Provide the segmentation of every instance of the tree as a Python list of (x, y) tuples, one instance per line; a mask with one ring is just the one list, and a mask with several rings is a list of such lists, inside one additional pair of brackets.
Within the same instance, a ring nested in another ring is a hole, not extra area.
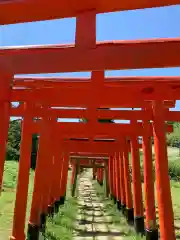
[(175, 147), (179, 148), (179, 154), (180, 156), (180, 123), (178, 122), (174, 122), (173, 125), (174, 129), (173, 133), (168, 134), (167, 137), (167, 145), (174, 147)]
[[(6, 155), (6, 159), (9, 160), (16, 160), (18, 161), (20, 156), (20, 152), (21, 136), (21, 120), (17, 119), (19, 120), (11, 120), (9, 125), (8, 138)], [(35, 169), (36, 164), (36, 160), (38, 144), (38, 137), (35, 133), (33, 136), (32, 134), (32, 144), (31, 163), (31, 168), (34, 169)]]
[(21, 120), (13, 120), (15, 121), (10, 121), (9, 128), (8, 137), (7, 148), (6, 159), (11, 160), (19, 160), (20, 153), (20, 149), (21, 133)]

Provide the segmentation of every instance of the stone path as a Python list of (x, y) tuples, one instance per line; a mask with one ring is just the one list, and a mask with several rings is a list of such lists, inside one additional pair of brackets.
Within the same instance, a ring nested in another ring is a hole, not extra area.
[(89, 239), (90, 240), (100, 240), (98, 239), (105, 240), (114, 240), (118, 239), (119, 240), (124, 239), (123, 234), (113, 226), (111, 221), (111, 217), (104, 213), (103, 208), (103, 204), (99, 198), (97, 196), (92, 184), (92, 174), (89, 172), (87, 172), (81, 176), (79, 181), (78, 188), (78, 215), (77, 219), (76, 230), (74, 239), (77, 240)]

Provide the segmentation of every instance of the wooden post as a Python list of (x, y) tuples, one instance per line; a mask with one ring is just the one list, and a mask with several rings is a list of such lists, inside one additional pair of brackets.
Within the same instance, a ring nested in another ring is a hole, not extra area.
[(120, 166), (119, 153), (115, 153), (115, 161), (116, 177), (116, 186), (117, 200), (116, 199), (117, 203), (117, 207), (120, 211), (121, 209), (121, 190), (120, 175)]
[(108, 173), (108, 164), (106, 160), (104, 164), (105, 164), (104, 172), (105, 176), (105, 184), (104, 184), (106, 187), (105, 186), (106, 190), (106, 196), (108, 199), (109, 193), (109, 189), (108, 178), (109, 180)]
[(77, 179), (79, 167), (79, 161), (80, 160), (76, 159), (75, 170), (74, 179), (72, 189), (72, 195), (74, 198), (75, 194), (77, 182)]
[(42, 209), (43, 198), (44, 192), (44, 184), (45, 178), (47, 178), (48, 177), (44, 175), (45, 171), (47, 174), (47, 169), (49, 164), (50, 158), (49, 145), (50, 135), (48, 129), (49, 131), (49, 125), (50, 119), (44, 119), (42, 120), (41, 125), (39, 142), (39, 146), (37, 158), (37, 162), (35, 171), (34, 186), (32, 201), (30, 215), (28, 227), (28, 239), (31, 240), (38, 240), (39, 238), (39, 234), (40, 228), (45, 226), (47, 211), (44, 210), (46, 209)]
[(144, 215), (142, 197), (142, 191), (141, 180), (140, 163), (139, 148), (138, 144), (138, 140), (136, 136), (131, 136), (131, 149), (132, 167), (132, 174), (133, 190), (133, 194), (134, 212), (134, 219), (135, 229), (138, 234), (144, 234)]
[(130, 176), (129, 163), (129, 158), (128, 143), (125, 137), (123, 140), (122, 138), (123, 152), (123, 156), (124, 174), (124, 178), (125, 190), (126, 208), (126, 212), (127, 222), (130, 224), (134, 223), (134, 212), (132, 199), (131, 182)]
[[(50, 177), (45, 179), (47, 180), (43, 181), (43, 187), (42, 204), (42, 212), (47, 212), (49, 217), (53, 217), (54, 213), (54, 208), (53, 204), (50, 204), (51, 196), (50, 197), (51, 192), (53, 176), (54, 172), (53, 171), (54, 160), (51, 147), (50, 148), (50, 143), (49, 146), (49, 150), (48, 148), (49, 153), (47, 157), (49, 158), (48, 160), (49, 164), (47, 164), (46, 168), (44, 170), (44, 176), (49, 176)], [(51, 139), (50, 137), (49, 139)]]
[(174, 218), (173, 214), (171, 194), (170, 186), (170, 182), (168, 172), (168, 162), (167, 149), (165, 131), (164, 115), (163, 102), (159, 101), (154, 101), (153, 106), (154, 121), (153, 124), (154, 137), (155, 153), (155, 162), (156, 182), (156, 186), (158, 205), (159, 215), (160, 231), (160, 235), (161, 239), (166, 240), (175, 240)]
[(61, 181), (61, 185), (60, 187), (61, 191), (60, 198), (61, 204), (64, 204), (66, 197), (66, 191), (68, 178), (68, 174), (69, 158), (69, 154), (66, 152), (64, 152), (63, 155), (63, 165), (62, 170)]
[(126, 203), (125, 188), (124, 170), (123, 155), (123, 150), (121, 146), (119, 153), (119, 168), (120, 184), (120, 188), (121, 200), (121, 204), (122, 212), (125, 216), (126, 214)]
[(108, 167), (109, 175), (108, 173), (109, 179), (109, 183), (110, 195), (111, 201), (113, 198), (113, 158), (111, 155), (108, 160)]
[[(150, 126), (150, 122), (148, 120), (144, 120), (143, 122), (143, 126), (144, 130), (142, 142), (143, 150), (143, 155), (144, 175), (144, 186), (145, 202), (145, 206), (146, 216), (145, 221), (146, 233), (147, 239), (152, 240), (158, 240), (159, 238), (158, 234), (158, 230), (156, 226), (156, 213), (155, 206), (154, 185), (154, 176), (153, 172), (152, 153), (152, 146), (150, 134), (151, 132)], [(146, 109), (145, 109), (144, 110), (145, 115), (148, 110)]]
[(96, 178), (96, 167), (93, 167), (93, 173), (92, 171), (93, 175), (93, 180), (97, 179)]
[(56, 214), (59, 210), (59, 207), (61, 203), (60, 198), (60, 194), (61, 180), (62, 170), (63, 160), (61, 150), (58, 143), (58, 139), (56, 138), (57, 143), (54, 150), (55, 152), (54, 158), (56, 167), (54, 174), (54, 181), (53, 188), (54, 204), (55, 212)]
[(11, 74), (5, 73), (4, 74), (1, 70), (0, 75), (1, 79), (0, 84), (1, 95), (0, 96), (0, 138), (0, 193), (1, 195), (2, 188), (3, 176), (4, 170), (4, 166), (6, 155), (6, 145), (8, 137), (9, 120), (10, 116), (10, 109), (11, 105), (10, 100), (11, 88), (11, 84), (13, 77)]
[(112, 169), (113, 173), (113, 180), (112, 178), (113, 184), (113, 199), (115, 204), (116, 202), (116, 175), (115, 162), (115, 158), (113, 155), (112, 162), (113, 164), (112, 165), (113, 171)]
[(73, 196), (73, 189), (75, 177), (76, 171), (76, 160), (73, 160), (72, 167), (71, 180), (71, 184), (72, 194)]
[(25, 109), (25, 115), (23, 120), (22, 129), (22, 134), (20, 150), (20, 159), (19, 164), (18, 181), (17, 185), (16, 198), (14, 212), (12, 235), (9, 239), (16, 240), (14, 239), (21, 240), (25, 240), (25, 235), (24, 231), (25, 225), (26, 212), (27, 202), (28, 192), (29, 178), (29, 174), (31, 162), (30, 163), (31, 158), (31, 154), (32, 134), (31, 130), (32, 126), (32, 115), (31, 117), (32, 111), (32, 107), (27, 104), (24, 105)]

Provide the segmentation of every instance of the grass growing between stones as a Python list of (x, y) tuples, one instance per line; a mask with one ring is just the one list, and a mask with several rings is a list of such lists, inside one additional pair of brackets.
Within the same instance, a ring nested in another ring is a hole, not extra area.
[(77, 199), (72, 197), (71, 198), (70, 183), (70, 175), (69, 173), (68, 181), (67, 192), (65, 204), (60, 207), (59, 211), (60, 212), (53, 217), (54, 218), (49, 218), (47, 224), (46, 235), (46, 239), (51, 240), (71, 240), (73, 237), (73, 232), (74, 234), (76, 220), (77, 214)]
[(122, 233), (122, 238), (119, 239), (130, 240), (143, 240), (146, 238), (142, 238), (136, 235), (134, 230), (133, 227), (129, 226), (127, 223), (125, 218), (119, 210), (118, 210), (116, 205), (112, 200), (105, 198), (104, 193), (104, 189), (95, 181), (93, 185), (97, 192), (97, 196), (100, 198), (104, 205), (104, 210), (105, 216), (110, 217), (112, 222), (109, 224), (111, 224), (118, 230)]

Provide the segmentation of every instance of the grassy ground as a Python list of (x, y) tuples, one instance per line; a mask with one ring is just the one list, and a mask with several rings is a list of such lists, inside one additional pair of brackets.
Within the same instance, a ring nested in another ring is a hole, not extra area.
[(180, 184), (179, 182), (171, 181), (171, 190), (173, 206), (174, 214), (175, 223), (176, 237), (180, 238)]
[[(18, 170), (18, 163), (13, 161), (6, 161), (4, 174), (3, 191), (1, 194), (0, 201), (0, 239), (2, 240), (6, 240), (11, 235), (13, 219), (14, 206), (16, 193), (17, 174)], [(29, 212), (30, 205), (32, 193), (33, 183), (33, 172), (30, 172), (30, 179), (28, 199), (28, 203), (27, 212)], [(27, 219), (28, 217), (29, 213), (28, 215), (27, 213)]]
[[(12, 230), (13, 216), (15, 199), (16, 195), (16, 188), (18, 169), (18, 163), (13, 161), (6, 161), (5, 167), (4, 178), (3, 191), (0, 197), (0, 240), (7, 240), (11, 234)], [(54, 219), (52, 222), (49, 218), (47, 225), (48, 229), (47, 233), (48, 235), (48, 240), (68, 240), (72, 239), (72, 233), (73, 225), (76, 213), (76, 199), (70, 198), (70, 190), (68, 186), (67, 200), (64, 206), (60, 208), (60, 213), (54, 217)], [(32, 170), (30, 173), (30, 179), (28, 199), (26, 222), (27, 224), (28, 222), (30, 209), (32, 196), (33, 186), (34, 173)]]

